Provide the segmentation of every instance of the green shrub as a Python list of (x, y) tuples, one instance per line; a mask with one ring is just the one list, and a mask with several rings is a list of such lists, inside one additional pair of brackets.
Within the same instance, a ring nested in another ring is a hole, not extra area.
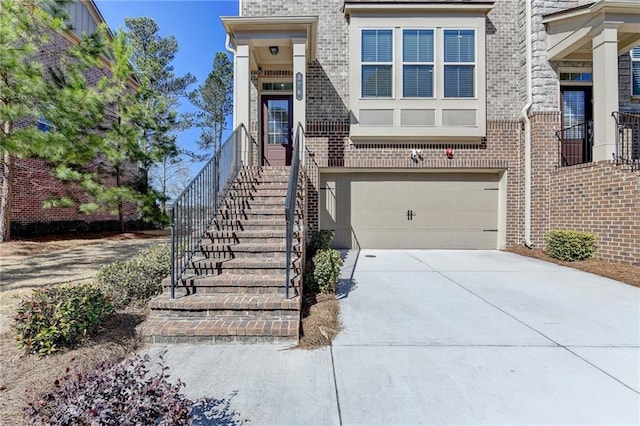
[(335, 293), (336, 289), (336, 284), (340, 273), (340, 269), (343, 264), (343, 262), (338, 251), (331, 249), (321, 249), (313, 258), (313, 263), (314, 267), (313, 272), (313, 282), (317, 291), (324, 293)]
[(102, 267), (98, 272), (96, 280), (105, 293), (109, 294), (116, 310), (129, 306), (142, 307), (146, 305), (150, 299), (162, 292), (162, 280), (170, 274), (170, 253), (168, 245), (158, 245), (141, 251), (137, 255), (130, 259), (123, 261), (117, 261)]
[(320, 230), (312, 233), (311, 238), (309, 244), (309, 255), (311, 256), (315, 255), (318, 251), (323, 250), (329, 249), (335, 235), (334, 230)]
[(97, 331), (113, 311), (112, 305), (102, 291), (93, 284), (64, 284), (34, 290), (33, 294), (21, 302), (18, 307), (13, 328), (20, 346), (28, 353), (43, 355), (48, 355), (63, 347), (71, 347)]
[(596, 252), (595, 243), (597, 239), (595, 234), (585, 232), (569, 230), (551, 230), (545, 237), (545, 252), (550, 256), (565, 261), (570, 261), (582, 260), (594, 257)]

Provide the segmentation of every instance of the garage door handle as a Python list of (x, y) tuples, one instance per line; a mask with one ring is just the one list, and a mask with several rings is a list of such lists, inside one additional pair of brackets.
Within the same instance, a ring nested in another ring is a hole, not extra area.
[(498, 232), (498, 229), (484, 229), (483, 232)]

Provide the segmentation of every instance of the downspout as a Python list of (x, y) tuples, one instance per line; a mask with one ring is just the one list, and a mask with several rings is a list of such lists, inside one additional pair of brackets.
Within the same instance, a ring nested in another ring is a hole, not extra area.
[(531, 240), (531, 175), (532, 164), (531, 155), (531, 122), (529, 118), (529, 111), (533, 103), (532, 50), (532, 0), (525, 0), (526, 6), (526, 74), (527, 102), (521, 112), (524, 123), (524, 174), (525, 185), (524, 192), (524, 245), (529, 248), (533, 247)]

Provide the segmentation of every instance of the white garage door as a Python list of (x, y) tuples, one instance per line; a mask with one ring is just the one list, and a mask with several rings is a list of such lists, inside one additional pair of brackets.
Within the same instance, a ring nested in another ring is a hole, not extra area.
[(361, 173), (339, 174), (327, 173), (321, 175), (320, 225), (322, 229), (332, 229), (336, 231), (335, 246), (345, 248), (439, 248), (462, 249), (496, 249), (498, 233), (498, 175), (494, 173)]

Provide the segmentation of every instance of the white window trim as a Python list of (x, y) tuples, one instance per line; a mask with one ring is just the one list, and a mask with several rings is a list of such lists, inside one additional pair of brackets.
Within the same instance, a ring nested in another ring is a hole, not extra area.
[[(438, 77), (437, 64), (438, 32), (436, 27), (399, 27), (400, 37), (400, 59), (400, 64), (401, 64), (399, 80), (400, 80), (401, 99), (437, 99)], [(433, 35), (433, 62), (408, 62), (404, 61), (404, 30), (432, 31)], [(432, 65), (432, 96), (428, 97), (410, 96), (404, 96), (404, 65), (413, 65), (417, 66), (428, 65)]]
[[(360, 80), (360, 99), (395, 99), (395, 85), (394, 83), (395, 79), (396, 65), (395, 57), (396, 53), (395, 44), (395, 29), (392, 27), (368, 27), (364, 28), (360, 28), (360, 43), (358, 60), (360, 64), (359, 72)], [(364, 62), (362, 59), (362, 36), (363, 32), (368, 30), (383, 31), (387, 30), (391, 32), (391, 39), (392, 43), (391, 48), (391, 62)], [(376, 66), (378, 65), (387, 66), (391, 65), (391, 96), (364, 96), (363, 91), (362, 82), (363, 66)]]
[[(478, 98), (478, 37), (476, 28), (462, 27), (443, 27), (442, 30), (441, 60), (440, 65), (442, 68), (442, 74), (441, 85), (442, 89), (441, 94), (441, 99), (470, 99), (477, 100)], [(473, 62), (445, 62), (444, 35), (444, 31), (473, 31), (474, 41), (474, 58)], [(446, 97), (444, 92), (445, 88), (444, 82), (445, 74), (444, 70), (447, 65), (457, 66), (458, 65), (466, 66), (473, 65), (473, 96), (469, 97)]]

